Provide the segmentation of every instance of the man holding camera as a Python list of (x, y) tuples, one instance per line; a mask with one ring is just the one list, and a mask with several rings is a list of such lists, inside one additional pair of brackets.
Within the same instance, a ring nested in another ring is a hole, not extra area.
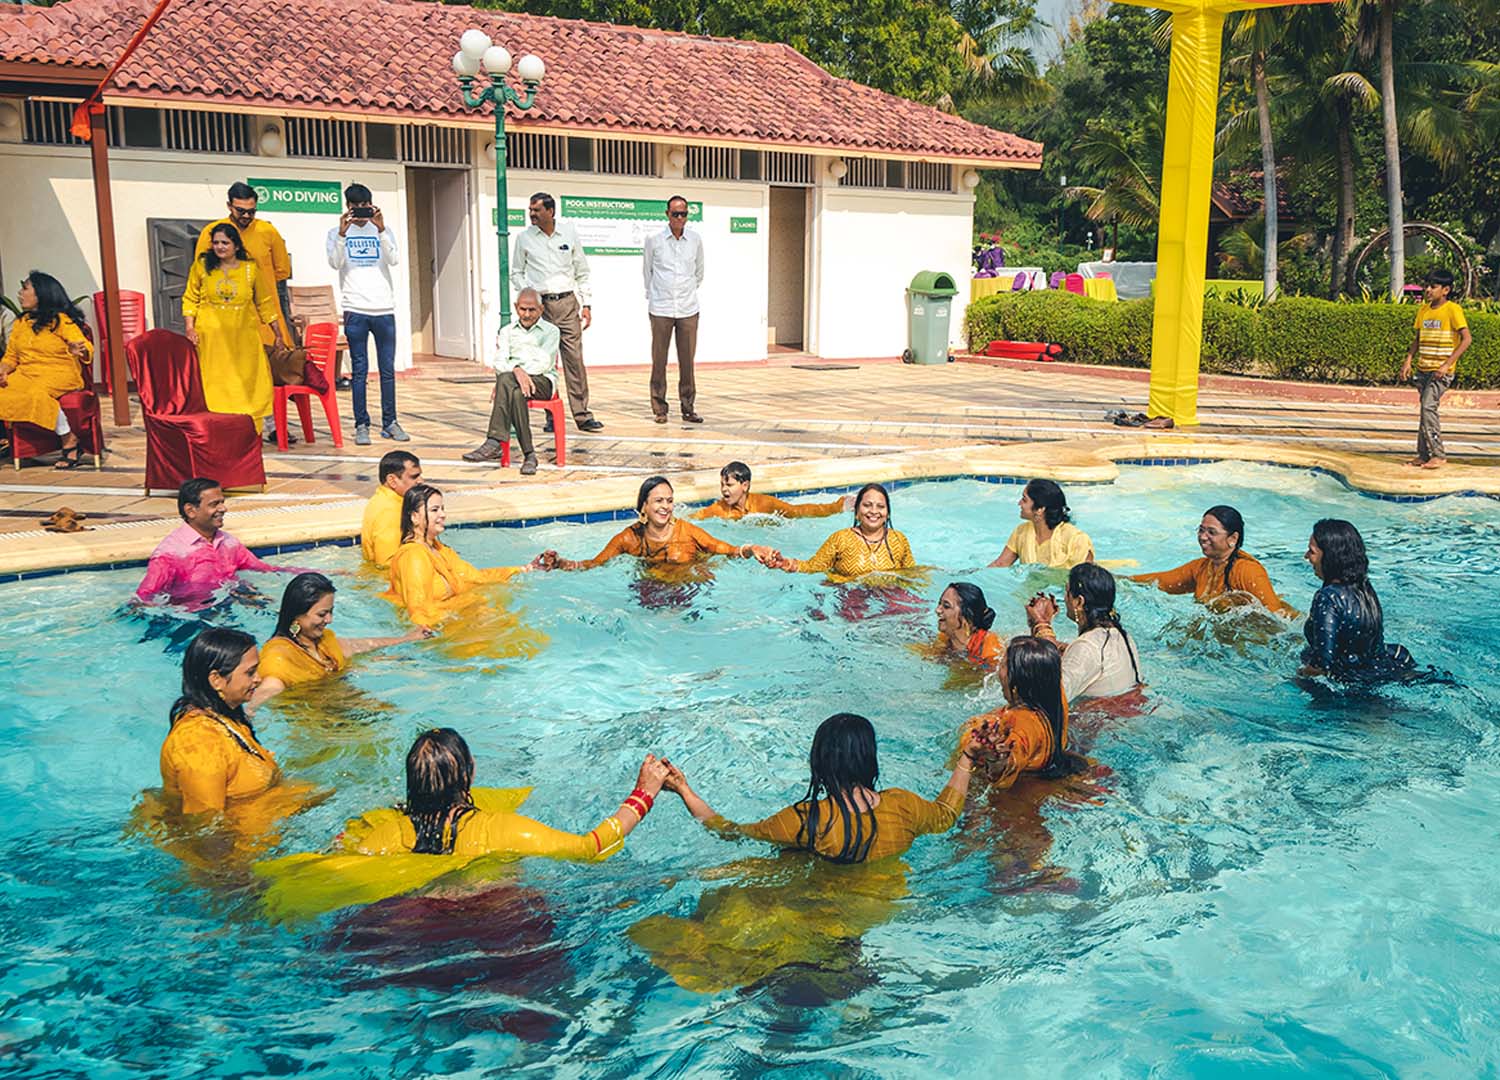
[(380, 209), (373, 204), (371, 191), (363, 184), (354, 183), (345, 188), (346, 209), (336, 229), (329, 230), (326, 247), (329, 265), (338, 271), (345, 331), (350, 356), (356, 445), (370, 445), (371, 418), (367, 408), (368, 338), (374, 337), (378, 365), (383, 438), (404, 442), (410, 440), (397, 420), (395, 385), (395, 354), (396, 332), (393, 283), (390, 269), (399, 259), (394, 233), (386, 227)]

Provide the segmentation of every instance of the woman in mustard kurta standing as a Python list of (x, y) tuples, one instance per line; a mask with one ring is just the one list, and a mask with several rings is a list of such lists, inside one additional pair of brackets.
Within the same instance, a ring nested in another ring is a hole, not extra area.
[(63, 394), (83, 388), (82, 364), (92, 356), (92, 347), (81, 330), (84, 319), (55, 278), (34, 270), (20, 285), (19, 298), (22, 314), (12, 328), (0, 366), (0, 420), (9, 423), (25, 422), (54, 431), (61, 437), (63, 452), (57, 468), (75, 468), (82, 451), (57, 401)]
[(362, 653), (412, 641), (431, 635), (432, 631), (419, 627), (402, 636), (370, 638), (338, 639), (331, 627), (334, 615), (335, 586), (324, 574), (310, 572), (297, 575), (288, 585), (284, 593), (275, 633), (260, 650), (259, 674), (260, 683), (247, 708), (252, 711), (266, 700), (287, 688), (336, 676), (346, 669), (350, 658)]
[(234, 226), (225, 224), (213, 228), (210, 249), (192, 264), (182, 302), (187, 337), (197, 346), (206, 406), (213, 412), (246, 414), (258, 420), (272, 413), (274, 390), (270, 366), (260, 338), (260, 325), (270, 326), (279, 343), (290, 348), (274, 293), (267, 294), (254, 261), (250, 259)]

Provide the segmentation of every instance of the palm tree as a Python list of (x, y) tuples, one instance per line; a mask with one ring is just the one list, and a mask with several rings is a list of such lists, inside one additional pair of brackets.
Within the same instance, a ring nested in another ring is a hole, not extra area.
[(1378, 55), (1380, 89), (1390, 244), (1390, 296), (1400, 300), (1405, 288), (1404, 218), (1393, 38), (1396, 0), (1349, 0), (1353, 4), (1357, 28), (1357, 43), (1361, 55), (1367, 58), (1373, 53)]
[(956, 112), (963, 107), (980, 104), (1031, 105), (1046, 101), (1052, 96), (1052, 87), (1040, 76), (1035, 55), (1029, 44), (1039, 36), (1041, 26), (1031, 5), (996, 4), (991, 0), (957, 0), (951, 6), (952, 17), (960, 30), (959, 52), (962, 72), (953, 92), (938, 101), (940, 107)]
[(1267, 64), (1269, 55), (1282, 38), (1286, 25), (1286, 12), (1274, 9), (1251, 9), (1232, 16), (1230, 39), (1232, 45), (1248, 49), (1247, 54), (1231, 58), (1227, 65), (1231, 71), (1248, 67), (1255, 98), (1264, 187), (1264, 234), (1261, 248), (1264, 253), (1262, 272), (1264, 296), (1273, 298), (1278, 286), (1278, 258), (1279, 240), (1278, 189)]
[(1074, 185), (1063, 190), (1069, 200), (1088, 201), (1085, 216), (1094, 221), (1115, 221), (1144, 230), (1155, 230), (1160, 212), (1160, 172), (1163, 155), (1165, 116), (1165, 102), (1160, 96), (1150, 96), (1142, 103), (1143, 125), (1139, 133), (1125, 133), (1115, 126), (1095, 121), (1087, 122), (1084, 134), (1072, 145), (1074, 160), (1086, 172), (1101, 180), (1098, 185)]

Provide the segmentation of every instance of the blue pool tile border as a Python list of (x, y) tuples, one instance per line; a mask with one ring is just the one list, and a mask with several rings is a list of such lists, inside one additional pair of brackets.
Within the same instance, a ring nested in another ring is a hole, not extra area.
[[(632, 508), (622, 508), (538, 517), (477, 522), (454, 523), (449, 529), (460, 530), (495, 528), (516, 529), (556, 523), (591, 524), (633, 520), (638, 516)], [(1396, 503), (1421, 503), (1449, 497), (1474, 497), (1500, 500), (1500, 495), (1469, 490), (1439, 494), (1400, 495), (1372, 492), (1353, 486), (1341, 475), (1325, 468), (1259, 461), (1253, 463), (1331, 477), (1351, 491), (1367, 498)], [(141, 568), (147, 565), (147, 558), (73, 567), (55, 568), (0, 574), (0, 584), (34, 580), (57, 575), (83, 572)], [(909, 478), (883, 482), (887, 490), (897, 490), (919, 484), (965, 480), (1001, 485), (1023, 486), (1029, 480), (1024, 477), (979, 473), (958, 473), (940, 476)], [(360, 545), (357, 535), (274, 545), (255, 546), (250, 550), (257, 556), (287, 555), (323, 547), (351, 547)], [(1230, 459), (1182, 457), (1144, 457), (1113, 459), (1118, 466), (1168, 467), (1220, 464)], [(777, 492), (778, 496), (794, 497), (827, 493), (838, 489), (822, 486)], [(1114, 481), (1070, 481), (1068, 486), (1105, 485)]]

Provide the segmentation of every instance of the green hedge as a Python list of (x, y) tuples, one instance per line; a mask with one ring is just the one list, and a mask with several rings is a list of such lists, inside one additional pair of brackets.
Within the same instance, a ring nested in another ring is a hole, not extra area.
[[(1301, 296), (1281, 298), (1268, 305), (1253, 307), (1207, 297), (1204, 309), (1202, 371), (1216, 373), (1255, 374), (1287, 379), (1360, 384), (1393, 384), (1412, 338), (1415, 309), (1410, 305), (1324, 300)], [(965, 325), (972, 350), (979, 351), (992, 339), (1053, 342), (1064, 347), (1062, 359), (1078, 363), (1146, 367), (1149, 362), (1154, 300), (1096, 301), (1060, 290), (999, 294), (969, 305)], [(1500, 388), (1500, 315), (1470, 311), (1468, 318), (1475, 342), (1459, 363), (1459, 387)]]

